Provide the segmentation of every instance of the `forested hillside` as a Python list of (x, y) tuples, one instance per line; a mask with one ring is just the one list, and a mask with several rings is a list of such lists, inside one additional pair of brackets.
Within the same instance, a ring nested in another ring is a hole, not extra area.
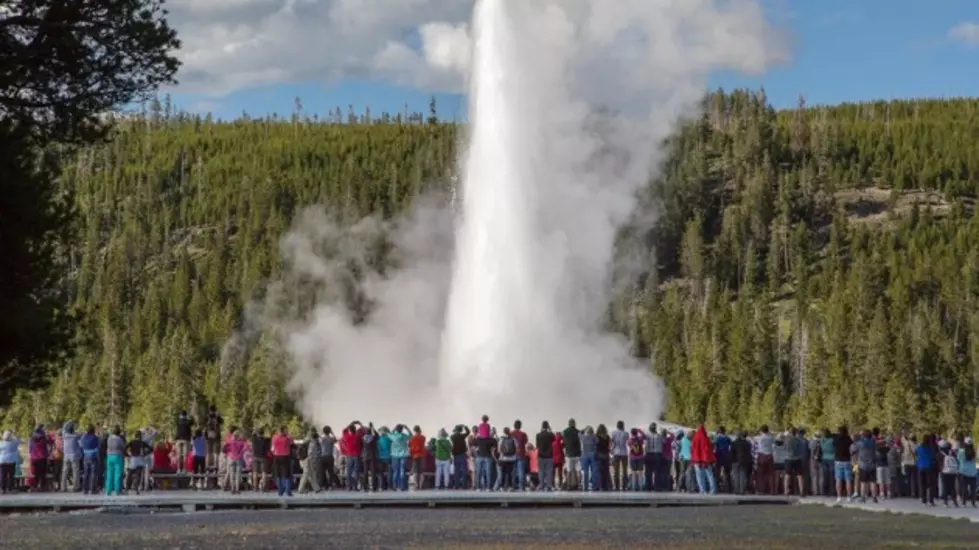
[[(663, 215), (649, 240), (658, 260), (631, 294), (613, 303), (612, 324), (634, 337), (636, 349), (667, 382), (670, 420), (747, 426), (790, 421), (819, 426), (845, 421), (890, 426), (974, 429), (979, 372), (979, 223), (972, 216), (973, 199), (979, 191), (979, 100), (883, 102), (775, 112), (760, 92), (708, 95), (702, 117), (687, 124), (667, 145), (673, 154), (647, 192)], [(302, 207), (323, 203), (352, 221), (370, 213), (390, 216), (402, 210), (425, 188), (449, 189), (460, 127), (420, 117), (365, 116), (316, 120), (299, 115), (219, 122), (154, 105), (145, 115), (120, 123), (112, 142), (71, 159), (62, 181), (78, 205), (81, 243), (70, 252), (72, 306), (86, 320), (77, 333), (77, 354), (44, 392), (18, 394), (4, 420), (22, 430), (34, 422), (79, 418), (85, 421), (168, 426), (175, 411), (218, 403), (231, 423), (247, 426), (297, 420), (285, 391), (286, 361), (267, 337), (246, 353), (221, 354), (228, 337), (248, 319), (244, 312), (280, 274), (279, 240)]]

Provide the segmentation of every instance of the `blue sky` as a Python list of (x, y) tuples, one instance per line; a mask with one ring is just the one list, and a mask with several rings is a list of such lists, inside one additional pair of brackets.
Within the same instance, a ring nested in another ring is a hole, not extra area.
[[(949, 35), (952, 28), (967, 22), (979, 22), (979, 0), (765, 0), (769, 20), (792, 35), (794, 62), (789, 66), (774, 68), (761, 77), (751, 78), (725, 74), (713, 75), (711, 86), (764, 88), (775, 107), (792, 107), (801, 93), (810, 104), (894, 98), (979, 95), (979, 26), (959, 36), (958, 40)], [(378, 81), (347, 80), (331, 85), (320, 82), (286, 82), (235, 91), (222, 97), (207, 97), (181, 92), (179, 86), (172, 95), (179, 107), (193, 111), (209, 111), (222, 118), (236, 117), (244, 111), (257, 117), (273, 111), (285, 115), (291, 113), (295, 96), (301, 98), (306, 112), (325, 113), (339, 105), (344, 112), (351, 103), (359, 113), (368, 105), (374, 113), (403, 111), (406, 103), (411, 111), (426, 111), (430, 93)], [(437, 94), (440, 116), (449, 119), (465, 116), (465, 99), (457, 95)]]

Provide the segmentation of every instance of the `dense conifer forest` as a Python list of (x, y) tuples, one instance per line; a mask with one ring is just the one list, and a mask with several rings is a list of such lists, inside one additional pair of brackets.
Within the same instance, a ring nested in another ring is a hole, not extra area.
[[(666, 381), (670, 421), (755, 428), (762, 423), (834, 426), (840, 422), (896, 428), (979, 431), (979, 223), (973, 215), (974, 198), (979, 194), (979, 99), (890, 101), (775, 111), (762, 92), (715, 92), (706, 97), (702, 116), (689, 121), (667, 144), (671, 155), (644, 194), (661, 215), (647, 242), (656, 257), (632, 290), (610, 304), (610, 325), (632, 337), (636, 352)], [(390, 217), (405, 209), (423, 192), (450, 189), (462, 127), (422, 115), (331, 114), (324, 119), (294, 114), (223, 121), (176, 111), (164, 100), (119, 123), (110, 142), (67, 159), (60, 186), (72, 195), (78, 214), (78, 245), (65, 253), (71, 272), (64, 284), (80, 322), (76, 332), (73, 357), (59, 369), (47, 391), (20, 391), (3, 414), (6, 424), (25, 431), (30, 424), (76, 418), (85, 422), (167, 426), (182, 407), (195, 412), (215, 402), (232, 424), (248, 427), (300, 422), (289, 401), (287, 361), (270, 337), (260, 337), (247, 353), (221, 353), (229, 337), (247, 321), (246, 311), (282, 273), (279, 242), (303, 207), (322, 203), (351, 221), (370, 214)]]

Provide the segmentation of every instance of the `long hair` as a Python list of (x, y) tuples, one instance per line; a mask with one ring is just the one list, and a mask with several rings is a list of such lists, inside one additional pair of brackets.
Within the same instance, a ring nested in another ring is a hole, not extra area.
[(975, 460), (976, 456), (975, 445), (972, 443), (966, 443), (964, 446), (964, 452), (966, 460), (970, 461)]

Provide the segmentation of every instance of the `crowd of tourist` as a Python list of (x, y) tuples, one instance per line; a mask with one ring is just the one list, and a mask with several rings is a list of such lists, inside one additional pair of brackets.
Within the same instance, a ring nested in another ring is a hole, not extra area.
[[(329, 490), (366, 491), (451, 490), (500, 491), (634, 491), (837, 496), (837, 502), (909, 497), (933, 506), (937, 497), (947, 505), (976, 504), (976, 453), (972, 438), (956, 434), (943, 440), (934, 434), (884, 433), (876, 429), (850, 433), (846, 427), (811, 434), (796, 428), (773, 434), (766, 425), (753, 435), (740, 431), (730, 434), (722, 426), (710, 433), (703, 425), (692, 431), (659, 429), (656, 424), (628, 429), (620, 420), (612, 431), (604, 425), (579, 427), (573, 419), (560, 431), (543, 422), (537, 434), (528, 434), (519, 420), (498, 430), (485, 415), (476, 426), (457, 425), (428, 438), (419, 426), (380, 426), (351, 422), (337, 435), (329, 426), (294, 437), (283, 427), (268, 435), (260, 428), (247, 435), (235, 426), (225, 431), (223, 417), (212, 407), (200, 427), (185, 413), (180, 413), (168, 435), (150, 427), (125, 435), (120, 428), (78, 428), (72, 420), (54, 432), (40, 425), (23, 443), (8, 430), (0, 438), (0, 491), (6, 494), (23, 490), (119, 494), (173, 488), (231, 491), (275, 491), (281, 496), (292, 496), (294, 486), (301, 493)], [(28, 459), (25, 464), (20, 456), (25, 443)]]

